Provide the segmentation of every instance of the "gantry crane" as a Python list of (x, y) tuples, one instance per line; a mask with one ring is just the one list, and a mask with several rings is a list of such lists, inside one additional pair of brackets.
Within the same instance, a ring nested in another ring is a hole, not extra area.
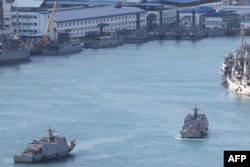
[(51, 22), (53, 18), (54, 13), (57, 5), (58, 0), (55, 0), (55, 2), (52, 9), (48, 22), (45, 29), (42, 41), (44, 44), (48, 43), (49, 39), (48, 38), (48, 33), (51, 23)]

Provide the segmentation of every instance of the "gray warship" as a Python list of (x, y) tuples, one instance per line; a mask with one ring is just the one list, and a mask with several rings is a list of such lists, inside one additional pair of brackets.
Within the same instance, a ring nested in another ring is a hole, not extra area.
[(82, 42), (78, 39), (70, 39), (70, 37), (69, 33), (58, 33), (58, 37), (57, 41), (52, 41), (52, 40), (47, 42), (43, 45), (41, 49), (42, 53), (42, 54), (47, 55), (57, 55), (68, 54), (77, 52), (81, 52), (83, 49), (84, 43)]
[(184, 124), (181, 131), (180, 132), (182, 138), (203, 138), (207, 133), (209, 123), (208, 122), (207, 118), (205, 114), (199, 114), (198, 112), (198, 108), (196, 108), (196, 104), (194, 110), (193, 108), (194, 113), (193, 114), (189, 114), (185, 117), (184, 122)]
[(34, 140), (30, 143), (26, 145), (26, 147), (23, 151), (19, 153), (15, 153), (13, 158), (15, 163), (31, 163), (48, 160), (51, 159), (59, 158), (68, 155), (74, 149), (75, 145), (75, 139), (70, 141), (68, 144), (67, 141), (65, 137), (57, 134), (54, 134), (52, 129), (50, 128), (46, 131), (48, 132), (48, 136), (42, 137), (42, 138), (38, 140)]
[(75, 40), (77, 41), (71, 41), (63, 43), (54, 42), (50, 42), (49, 44), (43, 46), (42, 50), (42, 54), (47, 55), (57, 55), (73, 53), (82, 51), (83, 49), (83, 44), (79, 41)]
[(0, 38), (0, 64), (14, 63), (19, 62), (26, 60), (28, 60), (30, 57), (30, 51), (31, 47), (27, 44), (21, 43), (18, 36), (8, 37), (4, 35), (3, 34)]

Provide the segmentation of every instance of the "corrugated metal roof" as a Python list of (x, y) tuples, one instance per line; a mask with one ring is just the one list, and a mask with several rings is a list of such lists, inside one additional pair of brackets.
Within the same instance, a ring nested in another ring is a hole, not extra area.
[(15, 3), (14, 1), (13, 6), (18, 7), (28, 7), (26, 8), (32, 7), (37, 8), (41, 6), (44, 2), (44, 0), (15, 0)]
[[(65, 5), (70, 4), (74, 5), (72, 4), (85, 5), (115, 5), (116, 3), (115, 1), (111, 2), (113, 1), (75, 1), (77, 0), (73, 1), (67, 0), (64, 1), (60, 0), (62, 1), (59, 0), (58, 3), (59, 4), (63, 4)], [(46, 4), (54, 4), (54, 0), (52, 1), (46, 1)]]
[(236, 15), (236, 12), (234, 11), (230, 11), (220, 10), (222, 11), (214, 12), (210, 12), (206, 14), (202, 15), (208, 17), (223, 17), (229, 14), (231, 14), (235, 13)]
[(214, 12), (212, 11), (216, 12), (215, 11), (212, 7), (207, 6), (203, 6), (195, 9), (191, 9), (181, 10), (180, 13), (192, 13), (194, 11), (196, 13), (201, 13)]
[(101, 18), (111, 16), (116, 16), (128, 14), (137, 13), (146, 13), (146, 11), (138, 8), (132, 7), (128, 7), (116, 8), (108, 6), (109, 7), (100, 7), (80, 9), (60, 11), (56, 11), (54, 15), (54, 21), (57, 22), (64, 22), (82, 20), (88, 19)]
[(181, 3), (186, 3), (197, 2), (199, 0), (167, 0), (168, 2)]

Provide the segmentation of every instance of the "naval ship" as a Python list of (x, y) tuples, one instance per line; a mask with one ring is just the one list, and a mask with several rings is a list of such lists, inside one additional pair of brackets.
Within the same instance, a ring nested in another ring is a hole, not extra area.
[(65, 137), (57, 134), (54, 134), (52, 129), (50, 128), (46, 131), (48, 132), (48, 136), (43, 137), (38, 140), (34, 140), (30, 143), (28, 143), (23, 151), (19, 153), (15, 153), (13, 158), (15, 163), (31, 163), (48, 160), (51, 159), (59, 158), (68, 155), (74, 149), (75, 145), (75, 139), (70, 141), (68, 144), (67, 141)]
[(241, 28), (241, 42), (239, 47), (232, 53), (227, 54), (224, 58), (220, 71), (223, 80), (227, 85), (229, 90), (234, 92), (240, 94), (250, 95), (250, 46), (244, 39), (244, 30), (245, 29)]
[(184, 125), (182, 126), (182, 130), (180, 132), (182, 138), (203, 138), (207, 133), (209, 123), (208, 122), (207, 118), (205, 114), (199, 114), (198, 112), (198, 108), (196, 108), (196, 104), (194, 110), (193, 108), (194, 113), (193, 114), (189, 114), (185, 117), (184, 121)]
[(67, 54), (77, 52), (79, 52), (83, 50), (83, 45), (85, 44), (78, 39), (70, 39), (69, 33), (58, 33), (58, 37), (57, 41), (52, 41), (52, 40), (47, 42), (46, 44), (42, 46), (42, 54), (47, 55), (56, 55)]
[(31, 47), (26, 44), (21, 43), (18, 36), (16, 36), (8, 37), (4, 35), (3, 34), (0, 38), (0, 64), (14, 63), (19, 62), (26, 60), (28, 60), (30, 57), (30, 51)]
[(79, 52), (83, 50), (83, 44), (81, 42), (77, 41), (69, 41), (71, 42), (60, 43), (56, 42), (52, 42), (44, 46), (43, 46), (42, 50), (42, 54), (47, 55), (57, 55), (66, 54), (70, 53)]

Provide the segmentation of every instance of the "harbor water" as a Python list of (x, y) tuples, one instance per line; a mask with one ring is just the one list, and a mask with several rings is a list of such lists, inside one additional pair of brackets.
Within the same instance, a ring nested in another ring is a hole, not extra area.
[[(222, 83), (219, 71), (224, 55), (238, 47), (240, 41), (240, 37), (224, 37), (208, 38), (196, 41), (155, 40), (140, 44), (125, 44), (120, 47), (94, 50), (87, 49), (79, 53), (59, 56), (32, 56), (29, 62), (18, 64), (0, 66), (0, 131), (1, 135), (0, 146), (0, 167), (45, 167), (83, 167), (139, 167), (178, 167), (182, 166), (189, 167), (223, 167), (223, 150), (250, 150), (250, 131), (247, 127), (250, 127), (250, 97), (235, 94), (228, 91)], [(63, 135), (69, 140), (76, 139), (76, 146), (69, 157), (37, 164), (15, 164), (13, 160), (14, 154), (23, 150), (26, 144), (45, 135), (49, 126), (57, 132)], [(180, 131), (185, 117), (196, 104), (201, 113), (205, 113), (209, 122), (208, 136), (204, 139), (180, 139)], [(248, 36), (245, 41), (250, 41)]]

